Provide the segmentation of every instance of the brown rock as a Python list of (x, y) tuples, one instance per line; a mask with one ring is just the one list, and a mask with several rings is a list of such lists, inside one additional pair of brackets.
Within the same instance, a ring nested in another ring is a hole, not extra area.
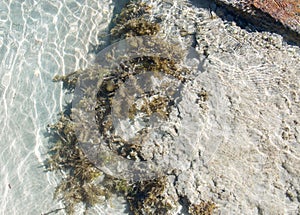
[(256, 26), (261, 27), (265, 30), (265, 29), (281, 34), (286, 40), (294, 43), (300, 46), (300, 0), (215, 0), (216, 3), (223, 8), (225, 8), (244, 18)]
[(290, 27), (293, 30), (300, 32), (300, 1), (298, 0), (249, 0), (250, 4), (257, 9), (262, 10), (262, 11), (267, 13), (276, 20), (279, 21), (286, 26)]

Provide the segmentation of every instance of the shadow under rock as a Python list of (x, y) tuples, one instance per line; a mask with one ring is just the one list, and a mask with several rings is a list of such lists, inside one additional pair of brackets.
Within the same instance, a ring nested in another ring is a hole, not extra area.
[(255, 13), (255, 15), (252, 15), (246, 12), (225, 3), (219, 0), (190, 0), (190, 3), (196, 7), (204, 8), (214, 12), (222, 19), (228, 21), (234, 21), (240, 27), (248, 31), (253, 32), (260, 32), (267, 31), (267, 32), (280, 34), (283, 37), (284, 41), (291, 45), (295, 45), (300, 46), (300, 34), (283, 25), (281, 22), (277, 21), (267, 13), (264, 12), (255, 8), (251, 8)]

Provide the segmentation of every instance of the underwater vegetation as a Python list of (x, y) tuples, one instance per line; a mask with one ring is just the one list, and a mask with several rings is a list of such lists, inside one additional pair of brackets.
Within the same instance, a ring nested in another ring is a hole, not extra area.
[(146, 181), (141, 181), (134, 184), (133, 189), (127, 196), (127, 199), (130, 205), (130, 208), (134, 215), (144, 214), (163, 215), (167, 213), (173, 206), (172, 204), (164, 194), (165, 189), (167, 184), (165, 177), (155, 179)]
[(52, 139), (57, 141), (49, 150), (50, 157), (47, 161), (47, 170), (54, 171), (64, 172), (66, 176), (62, 178), (62, 180), (56, 188), (54, 195), (54, 199), (63, 199), (65, 206), (65, 211), (69, 214), (75, 214), (75, 204), (84, 203), (87, 208), (101, 202), (99, 197), (103, 196), (105, 197), (109, 195), (107, 188), (100, 186), (94, 182), (102, 174), (85, 156), (78, 146), (76, 145), (77, 141), (72, 122), (69, 116), (65, 114), (61, 114), (59, 121), (55, 124), (50, 126), (50, 131), (52, 135)]
[(137, 36), (150, 35), (154, 35), (160, 30), (160, 26), (158, 23), (149, 21), (148, 17), (150, 13), (151, 7), (144, 3), (139, 1), (131, 1), (126, 5), (118, 16), (114, 19), (115, 27), (111, 31), (113, 38), (118, 39), (123, 39), (128, 37)]
[[(166, 175), (149, 180), (142, 180), (137, 182), (116, 178), (103, 172), (88, 159), (79, 145), (74, 123), (70, 110), (65, 110), (60, 116), (58, 121), (54, 124), (49, 126), (49, 132), (53, 143), (49, 150), (49, 157), (46, 162), (47, 170), (61, 173), (62, 178), (55, 191), (53, 198), (64, 202), (66, 214), (75, 214), (77, 206), (84, 205), (86, 214), (92, 206), (105, 202), (113, 195), (122, 195), (128, 201), (130, 211), (134, 214), (169, 214), (176, 205), (175, 200), (169, 198), (166, 190), (169, 185)], [(171, 77), (183, 84), (187, 81), (186, 75), (190, 71), (178, 65), (177, 59), (159, 56), (142, 56), (123, 61), (119, 68), (114, 69), (104, 76), (103, 81), (97, 90), (96, 104), (96, 120), (101, 137), (111, 150), (127, 159), (144, 161), (148, 159), (141, 153), (143, 145), (140, 141), (126, 140), (114, 134), (114, 128), (111, 114), (115, 104), (114, 97), (118, 91), (126, 82), (139, 75), (150, 72), (152, 76), (159, 77), (163, 74)], [(136, 36), (155, 35), (160, 29), (159, 23), (148, 20), (151, 7), (138, 1), (130, 1), (115, 19), (116, 26), (110, 30), (113, 40)], [(162, 86), (161, 91), (142, 92), (138, 102), (133, 101), (122, 104), (128, 108), (127, 118), (133, 121), (138, 114), (148, 118), (155, 112), (163, 120), (167, 120), (171, 111), (171, 107), (174, 103), (174, 98), (162, 92), (168, 87)], [(87, 71), (81, 70), (64, 76), (55, 76), (53, 81), (62, 81), (65, 89), (70, 93), (74, 92), (79, 76)], [(190, 205), (189, 213), (193, 215), (211, 214), (216, 205), (210, 202), (203, 202), (198, 205)], [(199, 93), (199, 101), (203, 102), (207, 100), (207, 94), (204, 90)], [(159, 41), (161, 49), (165, 51), (167, 57), (171, 47), (166, 45)], [(176, 46), (172, 46), (173, 51), (180, 54)], [(146, 128), (140, 132), (141, 136), (148, 132)], [(115, 110), (114, 114), (124, 117), (121, 113)], [(155, 46), (155, 40), (152, 45)], [(99, 72), (103, 72), (100, 68)]]
[[(136, 141), (131, 139), (130, 141), (126, 140), (119, 136), (114, 135), (114, 129), (111, 112), (114, 107), (113, 117), (134, 119), (137, 115), (141, 115), (148, 120), (151, 115), (155, 113), (162, 119), (166, 120), (171, 112), (170, 108), (174, 102), (174, 98), (163, 92), (167, 90), (162, 86), (160, 88), (161, 91), (142, 91), (142, 92), (138, 99), (134, 98), (128, 98), (128, 96), (125, 92), (126, 99), (122, 99), (121, 105), (119, 100), (123, 96), (118, 94), (120, 87), (124, 86), (129, 79), (136, 88), (143, 89), (143, 86), (139, 86), (134, 77), (151, 72), (153, 76), (159, 77), (161, 73), (169, 75), (180, 82), (184, 82), (185, 80), (183, 74), (188, 72), (178, 68), (175, 61), (163, 58), (148, 56), (146, 57), (139, 57), (126, 61), (122, 62), (122, 66), (121, 71), (112, 71), (104, 80), (98, 92), (97, 97), (96, 117), (100, 132), (103, 140), (110, 143), (110, 148), (120, 155), (129, 159), (145, 161), (146, 159), (141, 153), (142, 144), (139, 139), (148, 132), (147, 129), (141, 130), (139, 135), (136, 136)], [(123, 111), (124, 109), (128, 109), (127, 113)]]
[(78, 77), (81, 71), (76, 71), (74, 72), (73, 72), (64, 76), (62, 76), (56, 75), (53, 79), (54, 82), (59, 82), (59, 81), (63, 82), (64, 88), (71, 92), (73, 91), (75, 87), (78, 80)]
[(217, 207), (216, 206), (213, 202), (207, 201), (209, 202), (202, 202), (199, 204), (191, 204), (189, 208), (189, 213), (192, 215), (209, 215), (213, 214), (213, 210)]

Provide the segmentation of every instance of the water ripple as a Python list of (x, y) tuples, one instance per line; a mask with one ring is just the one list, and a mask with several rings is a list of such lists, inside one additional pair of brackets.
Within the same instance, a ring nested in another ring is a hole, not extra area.
[[(59, 202), (53, 202), (52, 197), (54, 189), (58, 182), (58, 178), (52, 173), (45, 173), (42, 165), (46, 155), (48, 145), (48, 141), (45, 137), (46, 128), (47, 124), (54, 122), (57, 114), (64, 103), (63, 93), (60, 84), (52, 83), (52, 77), (56, 74), (64, 74), (86, 66), (89, 58), (87, 55), (89, 42), (97, 43), (99, 33), (104, 31), (112, 14), (111, 0), (98, 1), (94, 0), (82, 2), (73, 0), (63, 1), (26, 1), (19, 0), (15, 1), (0, 1), (0, 122), (1, 126), (0, 131), (0, 178), (2, 186), (0, 188), (0, 214), (39, 214), (48, 212), (62, 207)], [(102, 14), (104, 10), (108, 12), (104, 18)]]

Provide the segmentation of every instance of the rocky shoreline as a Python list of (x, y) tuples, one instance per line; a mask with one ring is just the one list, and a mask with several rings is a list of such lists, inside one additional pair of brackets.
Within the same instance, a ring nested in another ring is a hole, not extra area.
[[(92, 156), (96, 161), (86, 159), (87, 152), (95, 152), (94, 140), (82, 154), (82, 145), (77, 143), (81, 134), (88, 141), (94, 138), (86, 138), (90, 132), (89, 127), (80, 127), (78, 136), (75, 130), (73, 116), (64, 117), (52, 127), (61, 139), (54, 147), (50, 167), (55, 170), (63, 170), (72, 174), (58, 186), (57, 195), (63, 197), (70, 214), (75, 211), (75, 205), (83, 201), (87, 210), (92, 210), (92, 206), (101, 203), (100, 199), (109, 200), (114, 192), (123, 196), (129, 204), (130, 211), (134, 214), (294, 214), (300, 213), (300, 171), (299, 155), (300, 151), (300, 69), (300, 50), (298, 46), (289, 44), (283, 35), (265, 31), (255, 31), (252, 24), (247, 22), (237, 23), (237, 17), (229, 17), (228, 10), (211, 1), (185, 1), (145, 0), (138, 4), (131, 3), (121, 12), (111, 33), (120, 39), (148, 35), (155, 36), (158, 40), (144, 40), (130, 41), (130, 46), (144, 48), (135, 53), (139, 55), (132, 60), (126, 60), (115, 68), (122, 70), (109, 70), (108, 74), (101, 72), (102, 78), (97, 96), (97, 117), (101, 135), (105, 136), (107, 147), (128, 160), (146, 162), (162, 156), (169, 158), (158, 164), (171, 163), (158, 178), (135, 181), (131, 178), (119, 178), (110, 173), (121, 171), (116, 167), (112, 172), (101, 169), (103, 164), (109, 164), (114, 160), (105, 154), (97, 153)], [(100, 51), (96, 59), (106, 59), (114, 66), (117, 49), (102, 56)], [(148, 47), (151, 51), (159, 50), (158, 55), (162, 52), (173, 53), (167, 57), (145, 57)], [(139, 80), (154, 80), (161, 89), (147, 91), (142, 87), (150, 83)], [(77, 78), (55, 77), (70, 84), (77, 82)], [(87, 73), (86, 77), (94, 80), (88, 69), (79, 73)], [(84, 104), (84, 99), (77, 103), (88, 109), (92, 106)], [(178, 82), (178, 92), (169, 86)], [(127, 115), (122, 114), (125, 106), (128, 110)], [(64, 152), (74, 150), (71, 156)], [(151, 71), (151, 74), (144, 74), (143, 70)], [(149, 172), (138, 169), (143, 175)], [(97, 66), (96, 74), (102, 71)], [(177, 53), (180, 58), (172, 59)], [(144, 122), (151, 122), (143, 128)], [(147, 132), (155, 127), (154, 132)], [(133, 132), (137, 139), (131, 137)], [(98, 161), (100, 166), (94, 167)], [(91, 90), (88, 86), (84, 91)], [(62, 147), (61, 142), (67, 143)]]
[[(254, 28), (258, 30), (265, 30), (276, 33), (280, 34), (289, 42), (299, 45), (300, 37), (300, 16), (299, 1), (295, 0), (282, 1), (274, 0), (266, 0), (262, 1), (254, 0), (245, 0), (241, 1), (237, 0), (214, 0), (217, 6), (224, 8), (230, 12), (231, 12), (240, 19), (241, 18), (253, 24)], [(222, 16), (221, 12), (219, 15)]]

